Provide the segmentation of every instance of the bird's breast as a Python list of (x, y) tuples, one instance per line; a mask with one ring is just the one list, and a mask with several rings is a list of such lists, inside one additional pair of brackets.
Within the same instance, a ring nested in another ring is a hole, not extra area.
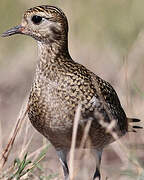
[(42, 131), (42, 128), (56, 130), (60, 129), (63, 130), (71, 128), (73, 123), (74, 118), (76, 109), (78, 105), (78, 104), (82, 103), (83, 104), (83, 111), (85, 110), (84, 109), (88, 109), (96, 102), (93, 102), (94, 98), (94, 93), (93, 89), (91, 89), (87, 83), (82, 80), (77, 82), (75, 77), (71, 78), (70, 76), (65, 76), (64, 78), (60, 78), (59, 80), (52, 81), (49, 79), (44, 79), (40, 81), (40, 78), (34, 82), (31, 91), (29, 99), (29, 104), (30, 108), (29, 113), (29, 117), (33, 125), (40, 131)]

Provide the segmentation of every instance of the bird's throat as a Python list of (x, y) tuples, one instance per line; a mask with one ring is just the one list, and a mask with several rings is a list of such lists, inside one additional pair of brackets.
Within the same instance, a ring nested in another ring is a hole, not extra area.
[(38, 42), (38, 50), (39, 60), (37, 66), (38, 71), (42, 73), (46, 73), (44, 72), (49, 71), (49, 73), (55, 73), (54, 71), (60, 66), (64, 63), (65, 65), (65, 61), (69, 61), (71, 58), (68, 51), (68, 47), (67, 46), (63, 47), (65, 46), (59, 46), (59, 44), (44, 44), (40, 42)]

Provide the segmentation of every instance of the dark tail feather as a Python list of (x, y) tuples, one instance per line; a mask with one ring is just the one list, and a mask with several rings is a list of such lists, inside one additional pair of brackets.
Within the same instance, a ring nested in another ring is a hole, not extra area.
[(133, 128), (140, 129), (144, 128), (143, 127), (139, 126), (133, 126)]
[(141, 120), (140, 119), (132, 118), (128, 118), (129, 122), (140, 122)]
[(132, 118), (128, 118), (128, 131), (131, 132), (137, 132), (135, 129), (139, 130), (137, 129), (142, 129), (144, 128), (140, 126), (136, 124), (136, 125), (134, 124), (140, 122), (141, 120), (140, 119)]

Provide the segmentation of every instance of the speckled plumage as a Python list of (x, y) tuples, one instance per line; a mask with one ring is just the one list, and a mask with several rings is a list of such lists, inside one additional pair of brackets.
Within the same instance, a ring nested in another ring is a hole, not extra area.
[[(98, 94), (102, 94), (106, 102), (105, 103), (109, 109), (111, 114), (112, 118), (119, 122), (117, 125), (119, 130), (123, 135), (127, 130), (127, 119), (123, 110), (120, 104), (116, 94), (112, 87), (106, 82), (101, 79), (81, 65), (76, 63), (68, 57), (57, 57), (52, 63), (48, 65), (48, 63), (44, 64), (40, 61), (37, 67), (36, 75), (32, 87), (31, 94), (29, 99), (30, 109), (29, 116), (32, 123), (35, 127), (53, 143), (55, 147), (60, 148), (70, 148), (71, 142), (73, 120), (74, 120), (75, 111), (79, 103), (82, 104), (80, 125), (81, 124), (85, 123), (90, 117), (93, 118), (92, 126), (93, 128), (93, 132), (90, 131), (91, 139), (93, 139), (92, 145), (95, 148), (103, 148), (104, 145), (109, 144), (112, 140), (111, 136), (107, 134), (103, 128), (98, 123), (99, 119), (98, 119), (93, 115), (98, 111), (104, 115), (104, 119), (109, 122), (111, 121), (108, 116), (104, 108), (100, 98)], [(80, 140), (83, 133), (78, 136)], [(53, 133), (55, 137), (50, 138)], [(107, 139), (107, 143), (105, 144), (105, 139)], [(102, 138), (100, 138), (100, 134), (102, 134)], [(64, 138), (64, 141), (59, 140)], [(63, 134), (60, 136), (61, 132)], [(58, 137), (55, 135), (58, 134)], [(107, 138), (108, 135), (109, 141)], [(95, 86), (100, 85), (97, 87)]]
[[(104, 122), (111, 123), (111, 121), (116, 121), (116, 125), (113, 130), (117, 133), (119, 137), (125, 134), (128, 130), (128, 120), (115, 91), (111, 85), (80, 64), (76, 63), (71, 57), (68, 50), (68, 27), (67, 18), (61, 10), (53, 6), (37, 6), (26, 11), (23, 17), (21, 25), (7, 31), (3, 36), (11, 35), (16, 33), (29, 35), (38, 41), (39, 59), (37, 64), (36, 71), (29, 98), (29, 110), (28, 115), (31, 122), (36, 129), (41, 133), (53, 144), (57, 151), (58, 156), (62, 161), (65, 177), (65, 179), (68, 179), (68, 168), (66, 162), (67, 151), (69, 151), (71, 144), (73, 123), (76, 110), (79, 104), (81, 104), (81, 114), (79, 123), (76, 147), (79, 147), (83, 134), (84, 128), (88, 120), (93, 120), (89, 131), (89, 137), (91, 141), (91, 147), (89, 148), (95, 149), (98, 156), (98, 164), (95, 172), (94, 179), (100, 179), (99, 167), (101, 158), (101, 153), (104, 147), (114, 141), (113, 137), (99, 124), (100, 117), (102, 117)], [(102, 115), (98, 116), (98, 114)]]
[[(126, 116), (121, 106), (115, 91), (109, 83), (103, 80), (87, 69), (83, 66), (79, 64), (72, 60), (68, 52), (67, 45), (67, 26), (68, 28), (66, 17), (54, 8), (49, 7), (45, 9), (45, 11), (52, 14), (57, 11), (57, 15), (64, 25), (62, 32), (59, 36), (63, 35), (60, 40), (55, 40), (56, 42), (54, 44), (50, 45), (46, 43), (38, 42), (39, 50), (39, 54), (40, 60), (37, 66), (35, 78), (33, 83), (31, 92), (29, 100), (30, 109), (29, 113), (29, 117), (32, 123), (36, 129), (49, 139), (56, 148), (70, 148), (71, 142), (73, 122), (75, 114), (76, 109), (78, 104), (82, 104), (80, 126), (84, 124), (89, 118), (93, 118), (92, 125), (90, 132), (93, 147), (100, 149), (111, 142), (113, 138), (107, 133), (106, 133), (104, 128), (102, 128), (98, 122), (100, 120), (94, 115), (95, 111), (101, 113), (105, 121), (110, 122), (114, 119), (118, 122), (116, 128), (120, 135), (124, 135), (126, 132), (128, 127), (127, 120)], [(31, 13), (33, 13), (41, 8), (36, 7), (26, 11), (26, 15), (24, 17), (28, 16)], [(81, 137), (84, 134), (81, 132), (78, 137), (77, 145), (80, 143)], [(104, 106), (108, 107), (111, 120), (104, 107)], [(65, 141), (61, 141), (62, 138)]]

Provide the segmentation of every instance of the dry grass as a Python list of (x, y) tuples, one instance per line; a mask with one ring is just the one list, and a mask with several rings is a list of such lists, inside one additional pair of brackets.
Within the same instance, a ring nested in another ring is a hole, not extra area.
[(70, 180), (74, 180), (74, 171), (75, 173), (74, 168), (74, 157), (75, 151), (76, 141), (78, 126), (81, 113), (81, 105), (79, 105), (76, 111), (74, 122), (73, 128), (72, 139), (70, 153), (70, 161), (69, 165), (70, 175)]
[[(29, 174), (34, 170), (32, 169), (37, 168), (37, 167), (40, 161), (43, 160), (46, 155), (45, 153), (39, 157), (38, 157), (41, 152), (47, 147), (47, 144), (31, 153), (27, 158), (27, 153), (29, 145), (32, 141), (33, 137), (33, 134), (29, 139), (27, 136), (30, 127), (28, 121), (25, 121), (25, 134), (22, 145), (21, 146), (21, 152), (19, 153), (19, 157), (16, 159), (14, 164), (12, 165), (7, 169), (3, 171), (3, 169), (8, 160), (9, 156), (14, 144), (17, 135), (20, 133), (24, 134), (24, 132), (22, 132), (22, 125), (24, 124), (24, 120), (26, 120), (27, 110), (28, 112), (27, 97), (26, 100), (22, 107), (15, 126), (13, 131), (5, 148), (0, 155), (0, 168), (1, 173), (0, 175), (0, 179), (5, 179), (10, 180), (15, 178), (16, 176), (16, 179), (24, 178), (30, 178)], [(98, 118), (101, 125), (105, 128), (107, 133), (110, 133), (113, 137), (118, 143), (121, 149), (125, 154), (129, 162), (134, 165), (137, 172), (137, 177), (142, 177), (143, 175), (143, 168), (136, 157), (135, 156), (131, 156), (130, 152), (126, 146), (118, 140), (119, 138), (114, 129), (116, 125), (116, 121), (112, 119), (110, 124), (105, 122), (104, 119), (103, 115), (97, 112), (96, 115)], [(71, 148), (70, 153), (69, 164), (70, 176), (70, 180), (74, 180), (75, 179), (75, 175), (77, 172), (75, 168), (74, 162), (75, 150), (76, 140), (79, 121), (80, 116), (81, 112), (81, 105), (79, 105), (77, 109), (74, 121), (72, 140)], [(81, 150), (84, 146), (87, 139), (91, 140), (88, 137), (89, 131), (91, 124), (92, 120), (89, 120), (86, 125), (85, 127), (83, 136), (82, 141), (80, 146), (80, 150), (81, 158), (84, 154)], [(103, 98), (101, 94), (101, 101), (104, 102)], [(110, 117), (110, 114), (107, 108), (106, 110)], [(26, 159), (32, 159), (33, 163), (30, 163), (32, 162)], [(105, 103), (101, 105), (105, 107)], [(33, 177), (34, 179), (38, 179), (39, 178)], [(50, 179), (53, 176), (49, 176)], [(16, 164), (17, 162), (17, 166), (15, 166)]]
[(8, 157), (10, 153), (14, 143), (16, 137), (22, 126), (24, 120), (25, 120), (28, 110), (27, 102), (25, 105), (25, 102), (21, 109), (20, 114), (18, 118), (15, 126), (13, 132), (12, 130), (12, 135), (11, 133), (10, 138), (6, 147), (3, 151), (0, 156), (0, 171), (1, 171), (8, 159)]
[[(2, 169), (7, 162), (15, 140), (18, 133), (22, 133), (23, 135), (22, 129), (22, 125), (26, 119), (27, 111), (28, 111), (27, 100), (22, 107), (18, 118), (12, 134), (11, 133), (10, 139), (7, 144), (6, 147), (1, 154), (0, 162), (1, 172), (0, 179), (5, 179), (10, 180), (16, 177), (16, 179), (30, 178), (31, 171), (38, 166), (39, 162), (44, 159), (44, 158), (46, 154), (45, 153), (41, 156), (38, 158), (39, 155), (42, 150), (46, 148), (47, 144), (42, 147), (34, 151), (33, 153), (29, 154), (28, 159), (32, 159), (33, 163), (30, 162), (32, 161), (27, 160), (27, 154), (24, 154), (27, 152), (29, 144), (32, 142), (33, 136), (32, 134), (31, 138), (27, 138), (28, 131), (30, 127), (26, 120), (25, 125), (26, 123), (25, 132), (25, 136), (23, 140), (23, 142), (21, 146), (21, 151), (19, 155), (18, 161), (15, 161), (15, 164), (10, 166), (9, 168), (3, 171)], [(115, 124), (116, 120), (112, 120), (110, 124), (105, 122), (103, 117), (102, 114), (96, 113), (97, 117), (99, 117), (100, 121), (99, 121), (101, 125), (105, 128), (107, 133), (110, 133), (113, 137), (118, 143), (121, 149), (125, 154), (129, 162), (134, 165), (137, 172), (138, 177), (144, 176), (143, 175), (143, 168), (140, 164), (138, 160), (135, 156), (131, 156), (130, 152), (126, 146), (118, 140), (118, 135), (114, 132)], [(73, 168), (75, 167), (74, 162), (75, 147), (76, 141), (77, 132), (79, 121), (81, 108), (80, 104), (77, 109), (74, 121), (73, 131), (72, 142), (71, 146), (69, 163), (70, 175), (70, 180), (74, 180), (75, 179), (75, 175), (77, 171)], [(83, 151), (81, 151), (85, 144), (85, 142), (88, 138), (88, 134), (91, 124), (91, 120), (89, 120), (86, 125), (83, 136), (80, 148), (81, 158), (82, 157)], [(18, 166), (15, 166), (16, 162), (18, 163), (19, 162)], [(33, 177), (34, 179), (38, 179), (38, 177)], [(54, 176), (49, 176), (49, 178), (50, 178)], [(108, 109), (107, 112), (109, 113)], [(105, 106), (105, 104), (102, 105)]]
[[(55, 4), (63, 9), (67, 14), (70, 24), (70, 51), (73, 57), (79, 62), (85, 65), (94, 72), (110, 82), (117, 91), (123, 106), (127, 113), (128, 117), (136, 117), (143, 120), (144, 114), (143, 108), (144, 106), (144, 90), (143, 75), (144, 65), (143, 61), (144, 55), (144, 34), (142, 29), (144, 13), (142, 9), (143, 5), (143, 1), (116, 1), (110, 0), (107, 4), (105, 0), (86, 1), (80, 0), (76, 2), (72, 1), (54, 1), (50, 0), (49, 4)], [(22, 126), (16, 122), (16, 118), (25, 95), (29, 93), (30, 85), (32, 81), (32, 73), (34, 68), (34, 64), (37, 58), (34, 49), (34, 45), (24, 37), (15, 37), (8, 40), (2, 38), (0, 45), (0, 78), (0, 152), (2, 160), (0, 163), (2, 168), (4, 162), (6, 162), (4, 167), (0, 174), (2, 180), (8, 179), (11, 175), (15, 173), (22, 162), (24, 163), (24, 157), (28, 151), (25, 163), (30, 159), (32, 163), (25, 166), (24, 171), (30, 168), (30, 172), (26, 174), (20, 179), (44, 180), (51, 179), (58, 180), (63, 179), (62, 169), (56, 156), (55, 150), (44, 142), (43, 137), (38, 134), (26, 119), (22, 122)], [(143, 131), (136, 133), (130, 133), (107, 148), (105, 150), (102, 161), (102, 167), (103, 180), (107, 175), (109, 180), (122, 180), (143, 179), (143, 161), (144, 163), (143, 152), (144, 146)], [(47, 4), (47, 0), (36, 2), (25, 0), (1, 1), (0, 14), (3, 19), (1, 22), (0, 31), (1, 33), (8, 28), (18, 23), (24, 10), (38, 4)], [(95, 165), (90, 153), (86, 153), (80, 150), (80, 157), (75, 154), (69, 156), (73, 160), (75, 156), (74, 166), (76, 170), (79, 166), (80, 177), (77, 173), (77, 180), (85, 179), (87, 180), (91, 179), (91, 173), (93, 173)], [(102, 125), (117, 139), (117, 135), (112, 132), (114, 122), (108, 126), (101, 121)], [(87, 137), (91, 122), (88, 121), (82, 141), (82, 147)], [(14, 167), (13, 163), (16, 158), (20, 160)], [(2, 152), (5, 152), (4, 155), (7, 159), (3, 158)], [(15, 130), (16, 124), (19, 128)], [(78, 162), (76, 159), (82, 159)]]

